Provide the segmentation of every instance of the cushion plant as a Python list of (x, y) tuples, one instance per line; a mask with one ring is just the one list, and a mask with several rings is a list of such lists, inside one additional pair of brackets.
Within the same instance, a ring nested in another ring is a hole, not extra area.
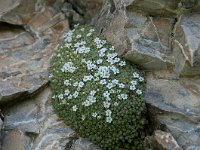
[(113, 46), (108, 43), (103, 37), (90, 26), (86, 25), (82, 26), (79, 26), (65, 34), (63, 40), (58, 47), (56, 54), (53, 58), (52, 65), (50, 69), (51, 83), (53, 93), (52, 102), (55, 112), (69, 125), (76, 130), (78, 135), (88, 138), (92, 142), (104, 149), (116, 150), (120, 148), (133, 149), (138, 149), (141, 144), (141, 140), (143, 133), (145, 120), (143, 116), (145, 109), (145, 104), (143, 98), (145, 80), (142, 73), (141, 73), (131, 64), (118, 56)]

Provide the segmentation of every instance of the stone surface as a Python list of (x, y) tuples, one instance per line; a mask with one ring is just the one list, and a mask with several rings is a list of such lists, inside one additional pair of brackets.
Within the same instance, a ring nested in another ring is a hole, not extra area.
[[(197, 11), (200, 3), (196, 1), (174, 0), (165, 1), (161, 0), (146, 0), (142, 1), (138, 0), (122, 0), (112, 1), (106, 1), (106, 2), (98, 16), (94, 19), (93, 23), (116, 48), (119, 54), (124, 56), (124, 57), (148, 70), (173, 70), (177, 76), (182, 75), (189, 75), (191, 76), (200, 74), (200, 67), (199, 62), (200, 58), (199, 53), (199, 28), (200, 24), (199, 19), (199, 10)], [(190, 13), (192, 10), (193, 14)]]
[(145, 139), (145, 149), (148, 150), (146, 149), (161, 150), (183, 150), (178, 144), (177, 142), (171, 134), (172, 133), (165, 132), (160, 130), (156, 130), (152, 136), (147, 136)]
[(154, 136), (157, 142), (162, 148), (164, 150), (182, 150), (182, 148), (180, 148), (176, 141), (171, 134), (171, 133), (164, 132), (159, 130), (156, 130), (154, 134)]
[(86, 139), (81, 138), (77, 140), (72, 144), (72, 146), (70, 150), (103, 150), (101, 149), (92, 143), (90, 142)]
[(79, 15), (83, 17), (83, 22), (81, 23), (90, 23), (90, 22), (95, 15), (98, 14), (105, 0), (68, 0), (68, 3), (71, 4), (74, 9)]
[(23, 102), (19, 103), (12, 107), (8, 108), (4, 110), (5, 114), (4, 127), (2, 130), (2, 137), (3, 143), (2, 150), (15, 150), (17, 145), (17, 150), (26, 150), (30, 149), (35, 150), (65, 150), (66, 147), (71, 146), (71, 142), (75, 136), (75, 132), (66, 125), (53, 113), (51, 103), (51, 92), (49, 88), (47, 88), (41, 92), (33, 98)]
[(48, 68), (50, 65), (50, 60), (55, 49), (62, 34), (67, 31), (69, 26), (67, 19), (65, 19), (64, 15), (52, 7), (42, 5), (40, 10), (38, 5), (37, 7), (37, 2), (33, 1), (12, 1), (10, 0), (5, 2), (0, 1), (0, 6), (4, 6), (4, 8), (0, 13), (0, 22), (0, 32), (0, 103), (4, 103), (6, 102), (13, 101), (19, 98), (23, 99), (27, 95), (33, 94), (35, 92), (43, 86), (48, 82)]
[(200, 89), (200, 78), (184, 78), (178, 79), (171, 75), (164, 72), (152, 73), (148, 75), (147, 82), (147, 87), (145, 95), (145, 99), (149, 109), (150, 117), (152, 118), (153, 122), (155, 128), (159, 128), (165, 130), (170, 131), (181, 147), (188, 150), (193, 147), (197, 149), (200, 148), (200, 107), (200, 97), (199, 93)]

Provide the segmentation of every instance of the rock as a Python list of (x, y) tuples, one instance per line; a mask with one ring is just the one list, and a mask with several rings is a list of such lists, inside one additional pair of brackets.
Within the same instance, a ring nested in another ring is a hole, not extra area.
[[(200, 14), (189, 14), (187, 15), (183, 15), (177, 24), (176, 28), (175, 29), (175, 38), (173, 42), (174, 44), (174, 51), (178, 51), (178, 53), (182, 53), (182, 61), (178, 62), (180, 63), (178, 70), (182, 70), (182, 74), (186, 75), (190, 75), (190, 74), (194, 75), (198, 75), (199, 74), (200, 66), (200, 41), (199, 43), (200, 37), (200, 19), (199, 21)], [(196, 71), (194, 70), (195, 68), (196, 70)]]
[(37, 150), (64, 150), (69, 144), (70, 146), (75, 134), (73, 130), (71, 129), (60, 120), (59, 120), (57, 116), (53, 113), (51, 103), (51, 92), (48, 87), (41, 92), (33, 98), (29, 100), (27, 100), (5, 110), (5, 116), (4, 127), (2, 131), (3, 133), (3, 150), (11, 150), (16, 149), (16, 145), (18, 150), (26, 150), (30, 149)]
[(11, 130), (13, 131), (4, 131), (3, 134), (4, 134), (3, 137), (3, 143), (4, 141), (2, 148), (2, 150), (15, 150), (13, 149), (20, 150), (28, 150), (26, 149), (30, 146), (28, 145), (31, 144), (31, 138), (27, 137), (23, 132), (19, 131)]
[(68, 3), (70, 3), (79, 15), (83, 17), (84, 23), (90, 23), (90, 22), (95, 15), (98, 14), (105, 0), (68, 0)]
[(77, 140), (73, 143), (73, 144), (70, 150), (101, 150), (101, 149), (92, 143), (90, 142), (86, 139), (81, 138)]
[(171, 133), (164, 132), (159, 130), (157, 130), (156, 132), (155, 130), (154, 136), (157, 142), (162, 148), (164, 150), (173, 150), (171, 149), (176, 150), (182, 150), (182, 148), (180, 148), (176, 141), (171, 134)]
[(147, 79), (147, 88), (145, 94), (145, 98), (152, 121), (155, 129), (162, 129), (168, 131), (170, 131), (181, 147), (188, 150), (192, 147), (198, 149), (200, 144), (200, 128), (199, 124), (200, 120), (200, 97), (199, 93), (200, 89), (200, 78), (193, 78), (195, 79), (187, 78), (176, 79), (172, 74), (171, 76), (165, 72), (161, 72), (157, 73), (149, 73)]
[(177, 143), (173, 136), (172, 137), (171, 133), (165, 132), (160, 130), (156, 130), (152, 136), (150, 136), (146, 137), (145, 142), (146, 145), (145, 146), (146, 149), (150, 149), (167, 150), (182, 150), (182, 149)]
[(10, 102), (14, 103), (18, 99), (25, 99), (26, 96), (33, 94), (46, 84), (47, 84), (48, 80), (48, 69), (50, 65), (50, 61), (53, 53), (57, 45), (62, 34), (68, 30), (69, 25), (63, 14), (59, 12), (52, 7), (46, 6), (41, 4), (41, 9), (38, 3), (34, 1), (15, 1), (14, 3), (10, 0), (5, 2), (1, 1), (0, 6), (4, 6), (3, 10), (0, 11), (0, 21), (5, 21), (0, 23), (0, 89), (0, 103), (6, 103)]
[[(107, 39), (109, 41), (115, 46), (118, 53), (134, 63), (139, 65), (148, 70), (172, 70), (177, 76), (188, 75), (192, 76), (200, 74), (199, 59), (200, 61), (199, 50), (199, 28), (200, 24), (199, 19), (199, 13), (194, 10), (199, 6), (199, 2), (191, 0), (192, 1), (176, 1), (172, 0), (168, 1), (154, 0), (146, 0), (142, 1), (138, 0), (124, 0), (112, 1), (106, 1), (106, 2), (98, 16), (94, 19), (93, 23), (103, 34)], [(195, 13), (190, 14), (191, 10)]]

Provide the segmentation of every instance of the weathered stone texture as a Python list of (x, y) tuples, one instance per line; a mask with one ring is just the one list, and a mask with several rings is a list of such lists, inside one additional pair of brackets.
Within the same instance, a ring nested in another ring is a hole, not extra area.
[(145, 98), (154, 129), (160, 129), (165, 130), (171, 133), (177, 141), (181, 148), (189, 150), (190, 149), (200, 149), (199, 145), (200, 129), (200, 98), (199, 94), (200, 88), (199, 80), (200, 70), (200, 42), (200, 8), (199, 1), (193, 0), (171, 0), (167, 1), (159, 0), (112, 0), (106, 2), (98, 16), (94, 19), (93, 23), (97, 28), (115, 47), (119, 54), (136, 64), (140, 65), (145, 71), (148, 71), (147, 78), (147, 88), (145, 94)]

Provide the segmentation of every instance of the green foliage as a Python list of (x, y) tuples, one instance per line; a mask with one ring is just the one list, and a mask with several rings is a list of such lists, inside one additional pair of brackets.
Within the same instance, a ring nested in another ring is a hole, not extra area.
[(142, 74), (132, 65), (125, 61), (117, 55), (114, 48), (91, 27), (86, 25), (87, 26), (79, 26), (65, 34), (63, 42), (58, 47), (57, 53), (53, 59), (51, 68), (50, 69), (51, 84), (53, 92), (52, 102), (55, 112), (68, 124), (77, 131), (80, 136), (88, 138), (95, 143), (104, 149), (116, 150), (120, 148), (133, 149), (140, 149), (143, 133), (145, 120), (143, 116), (145, 109), (145, 104), (143, 99), (143, 95), (145, 80)]

